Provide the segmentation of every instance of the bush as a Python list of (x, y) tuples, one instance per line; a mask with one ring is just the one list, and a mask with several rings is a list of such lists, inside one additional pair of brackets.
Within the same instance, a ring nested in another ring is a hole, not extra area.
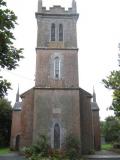
[(107, 117), (105, 122), (102, 123), (102, 126), (103, 134), (105, 137), (105, 141), (109, 143), (118, 142), (119, 141), (120, 143), (120, 123), (119, 119), (115, 118), (117, 117), (110, 116), (108, 117)]
[(44, 136), (40, 136), (37, 143), (33, 145), (30, 147), (24, 147), (22, 150), (22, 151), (28, 159), (29, 160), (78, 160), (78, 159), (80, 160), (80, 143), (78, 139), (72, 136), (68, 136), (66, 139), (66, 142), (65, 151), (51, 149), (48, 144), (47, 141), (46, 137)]
[(26, 147), (22, 148), (21, 152), (24, 153), (26, 158), (27, 158), (31, 157), (34, 152), (32, 145), (31, 147)]
[(41, 156), (41, 154), (35, 155), (34, 154), (28, 159), (31, 160), (50, 160), (48, 158), (44, 157)]
[(41, 135), (38, 140), (36, 144), (33, 145), (33, 149), (35, 154), (39, 154), (40, 152), (41, 156), (45, 157), (43, 156), (48, 156), (49, 150), (49, 146), (47, 140), (47, 138), (43, 135)]
[(66, 155), (69, 159), (70, 160), (75, 160), (80, 159), (80, 141), (76, 138), (73, 136), (71, 135), (67, 137), (66, 140)]
[(28, 159), (29, 156), (30, 158), (30, 160), (34, 160), (35, 159), (36, 160), (40, 158), (41, 157), (47, 157), (49, 152), (49, 148), (46, 137), (42, 135), (42, 136), (39, 137), (38, 142), (30, 147), (24, 147), (22, 150), (22, 151)]
[[(51, 149), (49, 153), (50, 160), (64, 160), (65, 156), (64, 152), (60, 150), (57, 150)], [(65, 160), (66, 160), (66, 159), (65, 158)]]

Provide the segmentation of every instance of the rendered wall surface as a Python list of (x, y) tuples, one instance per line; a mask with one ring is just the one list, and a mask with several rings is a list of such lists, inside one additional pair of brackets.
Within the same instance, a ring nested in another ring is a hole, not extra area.
[[(44, 50), (39, 50), (38, 48), (36, 56), (36, 86), (39, 87), (44, 87), (65, 88), (78, 87), (78, 55), (77, 50), (48, 50), (50, 49)], [(54, 56), (60, 56), (61, 58), (61, 68), (60, 72), (61, 76), (59, 80), (54, 79)]]
[(47, 136), (49, 140), (49, 145), (50, 143), (52, 148), (53, 146), (53, 132), (54, 124), (57, 123), (60, 125), (61, 131), (61, 148), (63, 144), (66, 136), (72, 134), (79, 138), (80, 140), (80, 124), (79, 97), (79, 90), (69, 90), (59, 89), (61, 90), (53, 89), (36, 89), (35, 92), (35, 97), (34, 102), (35, 106), (34, 115), (34, 121), (33, 138), (34, 142), (38, 140), (39, 135), (45, 135)]
[[(68, 12), (64, 10), (65, 9), (60, 6), (55, 6), (49, 9), (51, 10), (47, 11), (46, 11), (43, 9), (40, 14), (40, 12), (36, 13), (37, 22), (38, 26), (38, 30), (37, 47), (50, 47), (51, 45), (51, 38), (50, 34), (51, 24), (54, 23), (55, 25), (56, 30), (55, 31), (55, 43), (53, 44), (57, 44), (60, 45), (58, 36), (59, 28), (59, 24), (63, 24), (64, 31), (63, 40), (62, 46), (65, 48), (77, 48), (77, 42), (76, 23), (78, 18), (78, 14), (76, 13), (72, 13), (70, 9)], [(69, 30), (68, 28), (69, 26)]]

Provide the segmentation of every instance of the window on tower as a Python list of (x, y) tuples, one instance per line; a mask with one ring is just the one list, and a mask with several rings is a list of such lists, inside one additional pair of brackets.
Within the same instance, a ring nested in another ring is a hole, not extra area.
[(60, 75), (60, 61), (59, 57), (55, 57), (54, 64), (54, 75), (56, 79), (59, 79)]
[(59, 149), (60, 147), (60, 128), (59, 124), (56, 123), (54, 127), (54, 149)]
[(51, 41), (55, 41), (55, 25), (56, 24), (52, 23), (51, 28)]
[(63, 41), (63, 25), (61, 23), (59, 26), (59, 41)]

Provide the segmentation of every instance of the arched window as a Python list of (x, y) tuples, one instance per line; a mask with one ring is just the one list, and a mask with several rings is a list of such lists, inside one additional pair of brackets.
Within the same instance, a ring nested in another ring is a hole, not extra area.
[(51, 28), (51, 41), (55, 41), (55, 25), (56, 24), (52, 23)]
[(58, 123), (56, 123), (54, 127), (54, 149), (59, 149), (60, 147), (60, 127)]
[(59, 41), (63, 41), (63, 25), (61, 23), (59, 26)]
[(55, 57), (54, 64), (54, 74), (55, 78), (59, 79), (60, 75), (60, 61), (59, 57)]

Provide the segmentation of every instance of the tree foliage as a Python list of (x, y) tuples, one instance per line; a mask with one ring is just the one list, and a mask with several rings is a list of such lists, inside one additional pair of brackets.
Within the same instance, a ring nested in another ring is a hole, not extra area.
[(102, 80), (106, 88), (114, 90), (113, 91), (113, 99), (112, 104), (110, 108), (110, 109), (114, 111), (115, 115), (120, 118), (120, 71), (112, 71), (110, 75), (105, 79)]
[(4, 147), (9, 145), (10, 139), (11, 125), (12, 113), (12, 109), (11, 104), (8, 100), (4, 99), (0, 99), (0, 147)]
[[(18, 60), (19, 62), (22, 57), (23, 59), (22, 52), (22, 48), (18, 49), (14, 47), (13, 43), (15, 39), (15, 38), (13, 34), (13, 29), (14, 29), (17, 22), (16, 23), (17, 18), (13, 11), (7, 9), (6, 2), (4, 0), (0, 0), (0, 65), (1, 69), (6, 69), (10, 70), (15, 69), (18, 65)], [(6, 79), (5, 81), (1, 75), (0, 77), (0, 97), (2, 97), (6, 94), (8, 89), (10, 89), (10, 84)]]
[(110, 116), (109, 117), (108, 116), (104, 122), (101, 122), (101, 127), (102, 135), (106, 136), (105, 137), (106, 142), (112, 143), (110, 142), (120, 142), (120, 123), (119, 119), (115, 118), (117, 117)]

